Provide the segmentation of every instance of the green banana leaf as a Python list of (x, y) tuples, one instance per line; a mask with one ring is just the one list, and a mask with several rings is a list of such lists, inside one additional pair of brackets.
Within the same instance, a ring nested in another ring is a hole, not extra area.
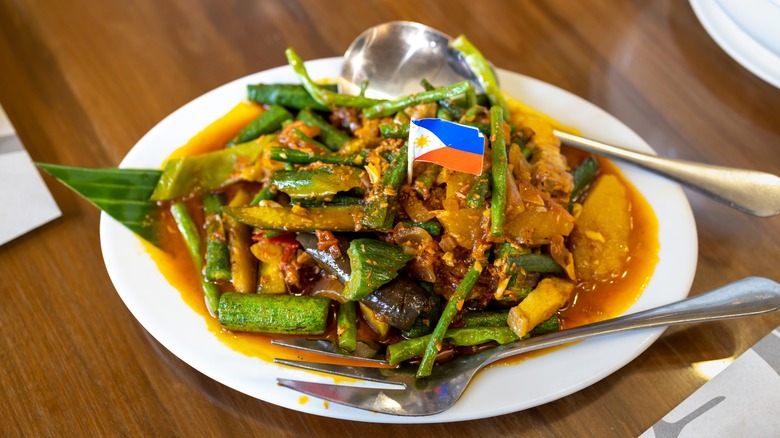
[(156, 224), (159, 214), (156, 203), (150, 200), (162, 172), (160, 170), (111, 168), (88, 168), (42, 163), (35, 163), (38, 167), (46, 171), (65, 185), (89, 201), (145, 240), (156, 246), (160, 245)]

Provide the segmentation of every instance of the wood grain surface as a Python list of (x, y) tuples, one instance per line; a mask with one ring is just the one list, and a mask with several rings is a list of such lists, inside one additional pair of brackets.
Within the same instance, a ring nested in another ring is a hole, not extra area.
[[(0, 0), (0, 100), (34, 161), (94, 167), (115, 167), (136, 142), (165, 116), (202, 93), (247, 74), (285, 64), (283, 49), (293, 45), (304, 59), (340, 56), (358, 33), (375, 24), (398, 19), (420, 21), (452, 35), (466, 34), (496, 66), (532, 76), (579, 95), (615, 115), (652, 145), (660, 155), (780, 174), (780, 92), (736, 63), (706, 33), (686, 0), (499, 1), (197, 0), (65, 0)], [(484, 420), (434, 425), (382, 425), (347, 422), (301, 413), (256, 400), (204, 377), (164, 349), (139, 325), (117, 295), (103, 265), (98, 235), (99, 211), (50, 178), (45, 178), (64, 216), (0, 248), (0, 382), (0, 436), (357, 436), (430, 437), (453, 436), (637, 436), (707, 381), (691, 364), (735, 357), (780, 324), (780, 314), (670, 329), (640, 357), (605, 379), (568, 397), (525, 411)], [(748, 216), (687, 190), (697, 223), (700, 246), (693, 295), (752, 274), (780, 280), (780, 218), (761, 219)]]

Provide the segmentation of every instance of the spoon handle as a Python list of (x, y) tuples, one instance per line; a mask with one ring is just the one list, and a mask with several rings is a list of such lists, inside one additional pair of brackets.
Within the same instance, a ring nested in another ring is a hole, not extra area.
[(689, 323), (711, 321), (762, 314), (780, 309), (780, 284), (762, 277), (748, 277), (694, 297), (647, 310), (528, 339), (504, 346), (489, 362), (522, 353), (582, 340), (593, 336), (616, 333), (637, 329), (668, 326)]
[(676, 181), (743, 212), (762, 217), (768, 217), (780, 214), (780, 177), (768, 173), (702, 164), (659, 157), (627, 150), (586, 138), (556, 130), (555, 135), (565, 144), (590, 152), (618, 159), (635, 164)]

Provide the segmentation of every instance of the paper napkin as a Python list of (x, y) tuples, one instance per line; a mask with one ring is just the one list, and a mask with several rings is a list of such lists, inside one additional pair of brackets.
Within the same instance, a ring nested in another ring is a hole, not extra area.
[(61, 212), (21, 142), (1, 106), (0, 107), (0, 245), (5, 243), (42, 225), (60, 216)]
[(780, 326), (768, 335), (743, 354), (649, 429), (642, 434), (640, 438), (703, 437), (780, 437)]

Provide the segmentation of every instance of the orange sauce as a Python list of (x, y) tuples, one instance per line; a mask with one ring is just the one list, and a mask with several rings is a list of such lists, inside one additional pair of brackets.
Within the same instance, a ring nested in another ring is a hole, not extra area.
[(614, 317), (624, 312), (638, 299), (652, 276), (658, 259), (658, 224), (654, 213), (645, 199), (610, 161), (599, 157), (601, 172), (616, 175), (626, 188), (631, 208), (631, 232), (629, 240), (629, 254), (624, 275), (615, 281), (594, 284), (582, 283), (577, 285), (569, 304), (558, 313), (563, 328), (569, 328)]
[[(567, 307), (559, 312), (562, 328), (572, 327), (609, 318), (620, 314), (633, 304), (641, 294), (653, 273), (657, 260), (658, 246), (658, 225), (653, 211), (641, 195), (610, 161), (600, 158), (601, 172), (616, 175), (627, 188), (631, 205), (632, 230), (629, 245), (629, 258), (625, 273), (622, 277), (610, 283), (582, 284), (577, 285), (572, 299)], [(164, 251), (144, 242), (147, 251), (169, 283), (181, 293), (182, 298), (189, 307), (202, 316), (210, 332), (231, 349), (249, 356), (271, 361), (275, 358), (325, 362), (340, 364), (353, 364), (351, 360), (327, 357), (272, 345), (270, 335), (228, 331), (208, 312), (198, 278), (188, 252), (168, 210), (162, 214), (161, 227), (161, 246), (168, 251)], [(251, 104), (240, 104), (224, 116), (207, 127), (186, 144), (175, 151), (169, 159), (214, 150), (233, 138), (243, 126), (263, 111), (262, 107)], [(564, 347), (555, 347), (507, 359), (498, 364), (515, 363)], [(585, 155), (579, 151), (564, 149), (564, 153), (572, 164), (580, 161)], [(191, 202), (189, 210), (197, 224), (203, 224), (200, 206)]]

